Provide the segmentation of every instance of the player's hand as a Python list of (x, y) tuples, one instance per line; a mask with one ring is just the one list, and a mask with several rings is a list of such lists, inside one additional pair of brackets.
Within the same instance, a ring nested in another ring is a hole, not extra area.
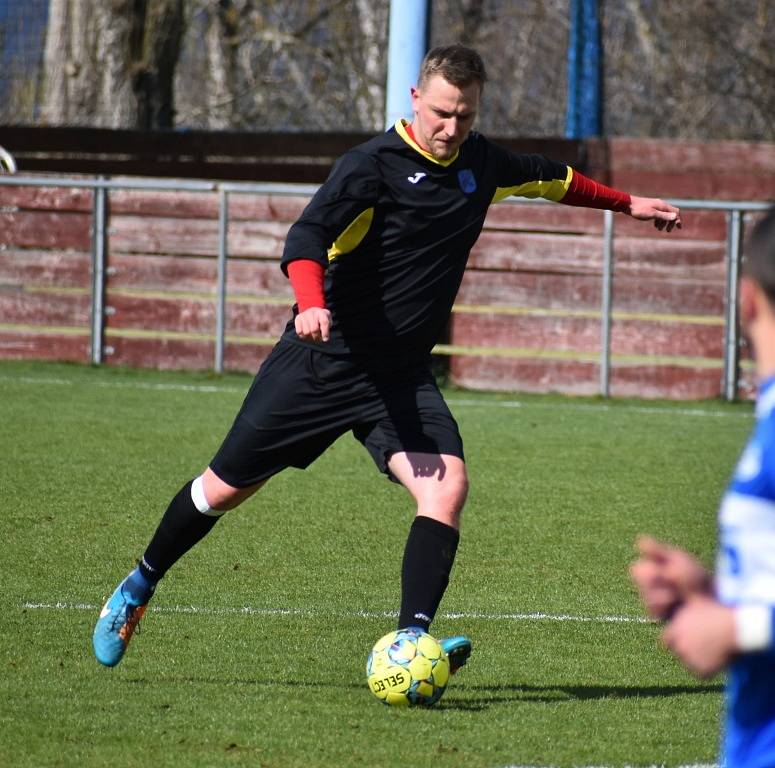
[(676, 207), (657, 198), (651, 198), (631, 196), (630, 215), (637, 219), (646, 221), (653, 220), (656, 228), (670, 232), (675, 228), (681, 229), (682, 225), (680, 210)]
[(712, 592), (712, 580), (709, 573), (696, 558), (683, 550), (667, 545), (647, 536), (640, 536), (635, 544), (640, 556), (630, 567), (630, 575), (638, 590), (648, 613), (653, 618), (666, 620), (678, 606), (691, 596), (699, 594), (708, 595)]
[(736, 639), (734, 609), (728, 606), (723, 605), (711, 597), (703, 595), (695, 595), (678, 608), (662, 635), (662, 641), (667, 648), (684, 663), (684, 665), (700, 677), (711, 677), (729, 664), (738, 649)]
[(297, 334), (302, 340), (316, 342), (328, 342), (331, 323), (331, 312), (325, 308), (315, 307), (311, 307), (297, 314), (295, 320), (295, 327)]

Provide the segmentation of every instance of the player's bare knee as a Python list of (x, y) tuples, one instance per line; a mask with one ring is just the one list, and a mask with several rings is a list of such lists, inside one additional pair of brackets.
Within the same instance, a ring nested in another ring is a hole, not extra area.
[(453, 476), (449, 476), (441, 483), (436, 486), (430, 486), (427, 493), (418, 500), (418, 513), (432, 517), (454, 527), (458, 527), (462, 509), (465, 503), (468, 491), (468, 481), (465, 473), (457, 473)]
[(460, 528), (461, 509), (455, 507), (441, 506), (427, 506), (419, 505), (417, 511), (417, 516), (429, 517), (457, 530)]
[(463, 508), (467, 498), (469, 487), (467, 476), (464, 473), (455, 479), (454, 486), (450, 490), (450, 495), (448, 500), (449, 510), (449, 525), (455, 528), (459, 528)]
[(459, 515), (459, 513), (465, 503), (468, 494), (469, 484), (465, 470), (448, 478), (445, 484), (444, 493), (444, 499), (448, 506), (455, 509)]
[(468, 495), (469, 491), (469, 481), (467, 476), (465, 472), (459, 481), (458, 496), (460, 504), (460, 509), (464, 505)]
[[(210, 511), (202, 513), (220, 515), (237, 507), (261, 487), (262, 483), (246, 488), (237, 488), (226, 483), (217, 476), (209, 467), (201, 477), (194, 481), (192, 488), (192, 499), (194, 494), (194, 487), (198, 485), (201, 490), (199, 501), (202, 505), (207, 507)], [(204, 510), (197, 505), (200, 511)], [(193, 500), (197, 504), (197, 498)]]
[(200, 475), (192, 481), (190, 490), (191, 500), (198, 511), (202, 514), (215, 517), (221, 515), (222, 511), (216, 509), (211, 505), (210, 500), (213, 494), (206, 491), (205, 475)]

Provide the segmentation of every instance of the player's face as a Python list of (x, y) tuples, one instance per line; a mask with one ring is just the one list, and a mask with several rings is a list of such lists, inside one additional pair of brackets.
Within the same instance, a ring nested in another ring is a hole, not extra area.
[(419, 145), (437, 160), (445, 161), (453, 157), (469, 133), (479, 108), (481, 86), (475, 82), (462, 88), (452, 85), (440, 75), (433, 75), (420, 89), (412, 88), (412, 97), (414, 116), (412, 130)]

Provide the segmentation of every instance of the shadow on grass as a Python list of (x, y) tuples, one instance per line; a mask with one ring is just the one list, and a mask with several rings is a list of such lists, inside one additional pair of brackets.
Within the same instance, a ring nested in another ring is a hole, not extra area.
[(191, 685), (209, 686), (213, 685), (264, 688), (299, 688), (322, 689), (360, 689), (365, 688), (366, 684), (335, 682), (295, 680), (286, 680), (234, 678), (202, 677), (175, 675), (177, 676), (139, 677), (125, 678), (124, 682), (137, 685), (180, 684)]
[[(440, 710), (482, 711), (494, 706), (520, 702), (524, 703), (559, 704), (575, 701), (651, 698), (661, 698), (686, 695), (714, 695), (722, 693), (724, 685), (713, 683), (698, 683), (694, 685), (639, 686), (595, 685), (540, 685), (516, 684), (471, 685), (454, 681), (449, 692), (433, 709)], [(194, 685), (242, 686), (260, 688), (333, 689), (365, 690), (365, 683), (353, 683), (293, 680), (251, 679), (181, 676), (154, 678), (127, 678), (125, 682), (138, 685), (156, 685), (160, 683)]]
[(459, 699), (454, 698), (441, 700), (438, 709), (475, 711), (487, 709), (494, 705), (522, 702), (530, 702), (556, 704), (572, 701), (629, 699), (634, 698), (662, 698), (683, 695), (696, 695), (719, 694), (723, 691), (723, 685), (717, 684), (699, 683), (695, 685), (656, 686), (550, 685), (527, 685), (523, 684), (495, 685), (455, 685), (455, 691), (461, 693), (474, 692), (474, 695)]

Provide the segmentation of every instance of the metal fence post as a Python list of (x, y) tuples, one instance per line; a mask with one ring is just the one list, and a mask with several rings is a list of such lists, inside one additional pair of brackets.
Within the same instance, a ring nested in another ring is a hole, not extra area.
[(226, 301), (226, 285), (228, 221), (228, 191), (219, 188), (219, 232), (217, 270), (216, 326), (215, 353), (214, 369), (218, 373), (223, 373), (224, 367), (225, 323)]
[(93, 193), (92, 228), (92, 280), (91, 303), (91, 363), (98, 365), (103, 362), (104, 354), (103, 340), (104, 336), (105, 313), (104, 309), (105, 289), (107, 190), (104, 186), (96, 186)]
[(727, 217), (727, 244), (726, 248), (727, 266), (727, 274), (725, 302), (724, 367), (723, 394), (727, 401), (734, 401), (738, 394), (739, 364), (738, 298), (738, 289), (741, 249), (743, 234), (743, 226), (742, 211), (738, 209), (728, 212)]
[(601, 338), (600, 361), (600, 391), (602, 396), (607, 398), (610, 394), (611, 323), (613, 266), (614, 252), (613, 244), (614, 232), (614, 215), (612, 211), (604, 210), (603, 252), (602, 278), (601, 291)]

